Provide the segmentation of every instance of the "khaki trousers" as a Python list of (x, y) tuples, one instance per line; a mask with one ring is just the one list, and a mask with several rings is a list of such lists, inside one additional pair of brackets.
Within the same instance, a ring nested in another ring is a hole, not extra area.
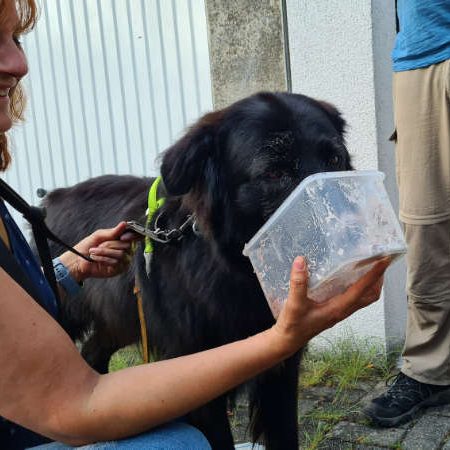
[(445, 385), (450, 383), (450, 60), (426, 68), (394, 73), (393, 81), (395, 124), (397, 133), (396, 152), (396, 163), (400, 205), (400, 219), (403, 223), (408, 246), (407, 259), (407, 283), (408, 305), (406, 338), (403, 354), (403, 373), (421, 382)]

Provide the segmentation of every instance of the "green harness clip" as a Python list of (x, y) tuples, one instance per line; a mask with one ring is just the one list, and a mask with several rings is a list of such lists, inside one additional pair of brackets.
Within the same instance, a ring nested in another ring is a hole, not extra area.
[[(165, 202), (165, 198), (158, 199), (157, 196), (158, 187), (161, 181), (161, 176), (158, 176), (152, 184), (148, 196), (148, 208), (146, 214), (146, 228), (148, 228), (151, 220), (158, 209), (162, 207)], [(150, 237), (146, 236), (145, 239), (145, 243), (144, 254), (151, 254), (153, 251), (153, 245), (152, 241)]]

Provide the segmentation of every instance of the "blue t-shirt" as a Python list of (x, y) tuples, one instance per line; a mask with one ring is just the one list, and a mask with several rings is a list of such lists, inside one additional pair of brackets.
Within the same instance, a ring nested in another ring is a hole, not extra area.
[(35, 258), (33, 253), (22, 233), (8, 211), (2, 199), (0, 199), (0, 215), (7, 230), (11, 248), (13, 255), (28, 276), (31, 282), (35, 285), (39, 298), (41, 304), (46, 310), (50, 314), (55, 318), (58, 310), (56, 298), (42, 271), (40, 266)]
[(398, 0), (398, 16), (400, 27), (392, 54), (393, 70), (397, 72), (425, 67), (450, 59), (450, 0)]

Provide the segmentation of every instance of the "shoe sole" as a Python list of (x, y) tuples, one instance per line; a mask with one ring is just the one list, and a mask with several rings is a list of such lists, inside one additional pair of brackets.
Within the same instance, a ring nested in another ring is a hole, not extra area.
[(398, 416), (389, 418), (377, 416), (371, 409), (370, 406), (364, 410), (364, 414), (370, 418), (372, 422), (381, 427), (394, 427), (410, 421), (418, 414), (421, 409), (429, 407), (445, 405), (450, 403), (450, 389), (448, 390), (439, 392), (431, 396), (427, 399), (421, 402), (408, 411)]

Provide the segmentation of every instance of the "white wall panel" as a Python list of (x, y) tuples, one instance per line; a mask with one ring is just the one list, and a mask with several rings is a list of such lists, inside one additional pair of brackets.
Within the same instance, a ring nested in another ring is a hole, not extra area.
[[(394, 2), (386, 0), (287, 0), (288, 33), (293, 91), (328, 101), (340, 109), (348, 123), (347, 142), (354, 166), (358, 169), (379, 169), (386, 173), (385, 185), (393, 203), (397, 209), (397, 192), (395, 182), (395, 161), (393, 144), (387, 140), (393, 128), (390, 54), (395, 37), (395, 17)], [(384, 301), (376, 303), (360, 311), (315, 339), (317, 343), (331, 343), (336, 336), (351, 335), (378, 337), (391, 349), (403, 341), (406, 319), (406, 302), (404, 290), (406, 269), (402, 260), (389, 269), (385, 278), (383, 293)]]
[(6, 174), (7, 181), (32, 203), (37, 203), (36, 189), (40, 187), (47, 189), (69, 185), (93, 176), (109, 173), (149, 175), (158, 173), (157, 155), (177, 139), (186, 127), (196, 120), (200, 115), (212, 109), (212, 101), (205, 6), (202, 0), (41, 0), (41, 16), (35, 30), (24, 38), (23, 43), (29, 61), (30, 71), (24, 82), (29, 99), (25, 122), (12, 132), (14, 164)]

